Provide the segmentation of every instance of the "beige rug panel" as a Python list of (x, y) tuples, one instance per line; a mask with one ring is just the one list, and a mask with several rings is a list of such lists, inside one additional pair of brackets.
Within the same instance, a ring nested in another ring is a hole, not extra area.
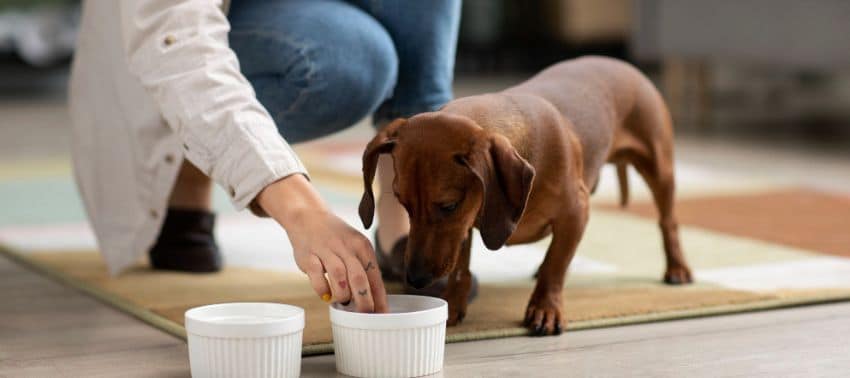
[[(305, 279), (300, 274), (288, 274), (248, 269), (229, 268), (217, 274), (193, 275), (153, 271), (141, 268), (133, 269), (117, 279), (111, 279), (107, 274), (99, 255), (93, 252), (29, 253), (31, 261), (76, 280), (93, 289), (121, 299), (180, 325), (183, 325), (183, 314), (188, 308), (206, 304), (237, 301), (264, 301), (288, 303), (305, 308), (307, 316), (304, 338), (304, 346), (329, 344), (332, 340), (327, 305), (317, 298)], [(717, 306), (744, 304), (775, 299), (779, 297), (702, 286), (682, 287), (678, 288), (644, 282), (598, 287), (568, 287), (565, 291), (566, 315), (570, 322), (607, 319), (679, 311)], [(483, 285), (480, 290), (480, 296), (469, 308), (464, 324), (449, 329), (450, 339), (476, 339), (475, 333), (500, 334), (517, 334), (532, 287), (530, 282), (511, 285)]]

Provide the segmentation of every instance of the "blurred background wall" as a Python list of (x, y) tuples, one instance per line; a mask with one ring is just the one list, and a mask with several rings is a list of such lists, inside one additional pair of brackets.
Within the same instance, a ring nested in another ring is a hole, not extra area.
[[(656, 81), (671, 106), (679, 132), (703, 138), (728, 138), (766, 143), (803, 145), (827, 151), (845, 151), (850, 137), (850, 4), (845, 0), (543, 0), (537, 1), (465, 0), (456, 66), (458, 82), (487, 83), (486, 89), (500, 88), (525, 78), (553, 62), (585, 54), (602, 54), (626, 59), (638, 65)], [(0, 0), (0, 128), (6, 135), (0, 143), (2, 150), (54, 154), (63, 137), (65, 86), (80, 4), (72, 0)], [(52, 139), (57, 143), (39, 143)]]
[(519, 72), (531, 73), (559, 60), (585, 54), (603, 54), (630, 60), (654, 78), (668, 100), (677, 121), (677, 129), (706, 136), (721, 134), (739, 138), (755, 138), (780, 141), (797, 138), (800, 143), (812, 142), (827, 148), (845, 146), (850, 135), (850, 74), (850, 2), (839, 0), (794, 1), (789, 0), (548, 0), (531, 2), (466, 0), (457, 65), (459, 76), (467, 74)]

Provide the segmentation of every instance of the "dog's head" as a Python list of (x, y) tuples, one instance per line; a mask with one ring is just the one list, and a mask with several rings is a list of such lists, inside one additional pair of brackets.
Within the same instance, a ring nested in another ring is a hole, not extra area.
[(394, 162), (395, 178), (393, 185), (394, 194), (409, 213), (411, 228), (404, 261), (408, 283), (417, 288), (428, 286), (435, 278), (445, 276), (454, 269), (461, 247), (473, 226), (478, 228), (487, 248), (494, 250), (503, 246), (516, 227), (525, 207), (534, 176), (534, 168), (519, 155), (504, 136), (485, 131), (472, 120), (465, 117), (436, 112), (420, 114), (407, 120), (398, 118), (385, 128), (368, 144), (363, 156), (364, 194), (359, 207), (361, 220), (367, 228), (371, 226), (375, 203), (372, 186), (379, 155), (385, 153), (391, 154)]

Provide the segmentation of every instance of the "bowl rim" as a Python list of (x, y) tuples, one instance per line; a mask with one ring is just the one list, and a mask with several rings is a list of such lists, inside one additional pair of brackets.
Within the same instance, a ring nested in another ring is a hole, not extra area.
[[(240, 338), (273, 337), (302, 331), (305, 324), (304, 309), (300, 307), (281, 303), (263, 302), (229, 302), (200, 306), (189, 309), (184, 314), (185, 327), (188, 334), (211, 337)], [(257, 317), (257, 319), (238, 322), (222, 322), (223, 318), (234, 316)]]
[(350, 328), (369, 330), (384, 330), (417, 328), (433, 326), (445, 322), (448, 318), (448, 303), (443, 299), (434, 297), (402, 294), (387, 295), (388, 302), (394, 299), (427, 301), (428, 307), (422, 310), (398, 313), (360, 313), (346, 310), (341, 304), (335, 303), (329, 306), (331, 324)]

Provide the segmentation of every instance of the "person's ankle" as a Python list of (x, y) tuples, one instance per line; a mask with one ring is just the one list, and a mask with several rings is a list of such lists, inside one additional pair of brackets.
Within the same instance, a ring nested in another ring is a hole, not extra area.
[(389, 252), (399, 240), (409, 234), (409, 221), (406, 212), (402, 206), (393, 198), (391, 202), (384, 199), (379, 200), (378, 207), (378, 213), (379, 223), (377, 233), (377, 241), (385, 253)]

